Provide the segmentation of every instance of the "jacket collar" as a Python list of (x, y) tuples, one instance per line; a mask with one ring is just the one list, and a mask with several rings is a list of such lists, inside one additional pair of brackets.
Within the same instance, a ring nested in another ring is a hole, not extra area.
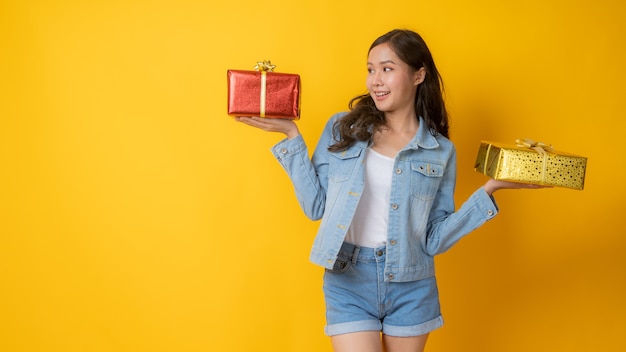
[(433, 136), (430, 130), (422, 117), (420, 115), (419, 120), (419, 125), (418, 130), (416, 134), (407, 147), (409, 149), (419, 149), (417, 148), (431, 149), (438, 148), (439, 144), (435, 136)]
[[(406, 147), (405, 149), (417, 149), (421, 148), (426, 149), (434, 149), (439, 147), (439, 143), (436, 137), (432, 135), (430, 130), (423, 119), (420, 115), (418, 130), (413, 138)], [(370, 146), (370, 141), (356, 141), (354, 146), (358, 147), (362, 149), (366, 149)]]

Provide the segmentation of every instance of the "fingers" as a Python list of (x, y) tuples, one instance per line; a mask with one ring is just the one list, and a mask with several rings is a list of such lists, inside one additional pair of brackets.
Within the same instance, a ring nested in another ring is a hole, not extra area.
[(536, 184), (529, 184), (523, 183), (511, 182), (503, 186), (503, 188), (518, 189), (538, 189), (549, 188), (553, 188), (553, 186), (540, 185)]
[(530, 184), (518, 182), (506, 181), (501, 180), (497, 180), (490, 178), (485, 185), (485, 189), (489, 195), (494, 192), (501, 189), (537, 189), (550, 188), (554, 188), (553, 186)]
[(263, 130), (269, 131), (271, 128), (271, 124), (270, 124), (264, 120), (268, 120), (259, 117), (236, 117), (235, 120), (254, 127), (259, 128)]
[(535, 189), (550, 188), (554, 188), (553, 186), (541, 185), (531, 184), (525, 185), (527, 187), (523, 187), (526, 188)]
[(514, 188), (531, 189), (552, 188), (554, 187), (550, 186), (535, 184), (524, 183), (511, 181), (502, 181), (503, 188)]
[(294, 121), (288, 119), (268, 118), (264, 118), (256, 116), (254, 117), (236, 117), (235, 120), (242, 123), (255, 127), (268, 132), (278, 132), (283, 133), (289, 137), (292, 137), (298, 133), (297, 127)]

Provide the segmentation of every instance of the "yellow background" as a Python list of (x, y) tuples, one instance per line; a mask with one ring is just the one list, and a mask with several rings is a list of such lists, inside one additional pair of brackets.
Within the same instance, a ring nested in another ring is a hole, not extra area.
[(349, 98), (364, 92), (366, 49), (377, 36), (395, 27), (413, 28), (425, 37), (444, 78), (459, 166), (456, 200), (459, 204), (486, 180), (472, 169), (480, 139), (506, 142), (527, 136), (589, 158), (585, 190), (502, 191), (496, 195), (502, 213), (437, 260), (445, 327), (431, 334), (428, 351), (623, 351), (626, 347), (626, 275), (624, 93), (626, 52), (623, 2), (617, 0), (443, 1), (199, 1), (187, 0), (169, 1), (17, 1), (0, 0), (0, 351), (331, 351), (329, 340), (323, 335), (324, 311), (321, 283), (322, 270), (308, 262), (308, 252), (318, 224), (305, 218), (298, 207), (289, 180), (268, 149), (282, 137), (239, 125), (226, 115), (226, 69), (250, 69), (257, 60), (271, 59), (279, 72), (300, 73), (303, 82), (301, 131), (312, 149), (328, 116), (346, 108)]

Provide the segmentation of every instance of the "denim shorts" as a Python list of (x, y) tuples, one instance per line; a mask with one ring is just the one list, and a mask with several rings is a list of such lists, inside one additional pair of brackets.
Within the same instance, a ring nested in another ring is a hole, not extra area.
[(332, 270), (326, 269), (323, 288), (325, 297), (327, 324), (324, 331), (328, 336), (367, 331), (379, 331), (386, 335), (401, 337), (418, 336), (431, 332), (443, 325), (436, 281), (435, 277), (409, 282), (384, 282), (385, 248), (367, 248), (344, 243)]

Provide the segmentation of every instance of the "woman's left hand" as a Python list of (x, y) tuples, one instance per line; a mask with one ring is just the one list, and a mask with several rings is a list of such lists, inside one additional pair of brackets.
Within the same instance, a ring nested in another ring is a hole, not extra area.
[(486, 192), (490, 195), (496, 191), (502, 189), (535, 189), (550, 188), (554, 188), (551, 186), (547, 186), (531, 184), (527, 184), (523, 183), (498, 180), (490, 178), (485, 184), (484, 188)]

